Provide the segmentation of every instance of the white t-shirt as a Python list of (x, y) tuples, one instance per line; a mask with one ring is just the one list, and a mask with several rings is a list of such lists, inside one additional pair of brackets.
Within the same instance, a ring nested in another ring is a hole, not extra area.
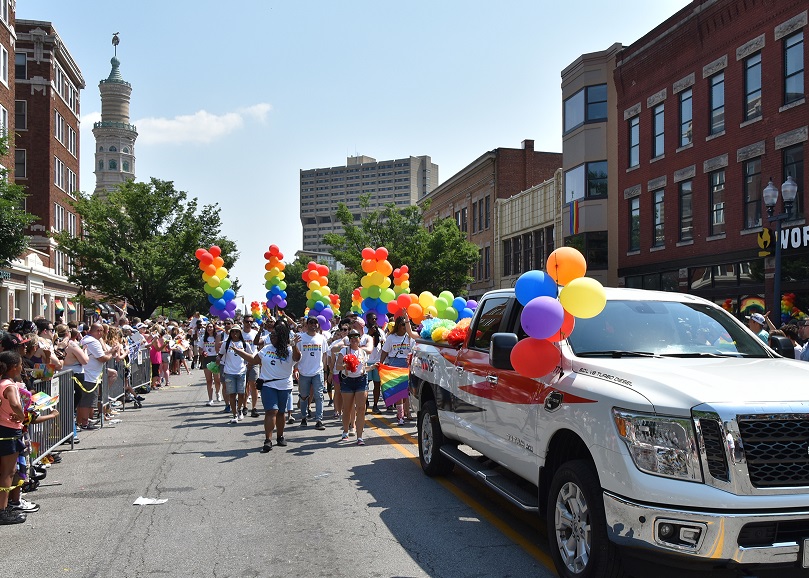
[(285, 359), (280, 358), (274, 345), (268, 344), (261, 349), (258, 353), (261, 359), (260, 379), (264, 380), (265, 384), (269, 387), (280, 390), (292, 390), (293, 386), (292, 374), (295, 363), (292, 358), (292, 347), (288, 346), (287, 355)]
[(200, 352), (203, 357), (214, 357), (216, 354), (216, 340), (215, 336), (210, 336), (204, 335), (200, 337), (197, 343)]
[(381, 349), (388, 354), (386, 361), (391, 358), (396, 359), (402, 359), (406, 360), (408, 356), (412, 352), (412, 348), (414, 344), (414, 340), (407, 334), (400, 336), (392, 333), (386, 340)]
[[(372, 350), (368, 357), (367, 364), (374, 364), (380, 361), (380, 352), (383, 346), (384, 342), (384, 335), (380, 330), (380, 337), (379, 342), (376, 346), (372, 345), (374, 340), (372, 336), (368, 335), (363, 336), (368, 338), (367, 341), (371, 343)], [(362, 338), (361, 343), (362, 345)]]
[(88, 335), (83, 338), (81, 343), (86, 349), (89, 359), (88, 363), (84, 367), (84, 380), (90, 382), (94, 382), (99, 378), (104, 367), (104, 363), (97, 358), (103, 357), (105, 354), (103, 347), (98, 339)]
[(322, 335), (317, 333), (312, 336), (305, 332), (300, 334), (301, 340), (298, 347), (302, 355), (301, 359), (298, 363), (298, 368), (301, 375), (308, 376), (313, 376), (323, 371), (324, 365), (324, 354), (328, 348), (328, 344), (326, 338)]
[(368, 361), (368, 354), (364, 349), (353, 350), (349, 347), (345, 347), (339, 351), (338, 355), (343, 356), (348, 354), (352, 354), (358, 358), (359, 362), (357, 370), (352, 372), (347, 367), (341, 371), (347, 376), (354, 378), (359, 377), (364, 374), (366, 369), (365, 366)]
[(245, 360), (231, 350), (238, 349), (251, 353), (255, 352), (252, 343), (234, 340), (230, 340), (230, 347), (228, 348), (227, 340), (224, 340), (220, 347), (220, 354), (222, 355), (223, 373), (234, 375), (239, 375), (246, 372), (247, 365)]

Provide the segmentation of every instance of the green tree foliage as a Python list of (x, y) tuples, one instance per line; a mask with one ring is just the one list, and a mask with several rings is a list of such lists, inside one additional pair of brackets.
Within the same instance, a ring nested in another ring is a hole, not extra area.
[(65, 231), (54, 235), (63, 251), (76, 262), (76, 273), (68, 278), (84, 290), (92, 288), (111, 299), (126, 300), (138, 316), (147, 317), (159, 306), (175, 306), (188, 312), (207, 309), (200, 272), (194, 252), (198, 247), (221, 246), (225, 267), (230, 268), (238, 257), (235, 244), (220, 233), (221, 223), (217, 205), (205, 205), (199, 212), (196, 198), (189, 199), (186, 192), (176, 190), (172, 182), (153, 179), (148, 183), (127, 182), (104, 197), (80, 194), (73, 204), (82, 221), (82, 235), (71, 238)]
[[(309, 260), (296, 259), (284, 268), (288, 306), (285, 310), (289, 315), (302, 316), (306, 307), (306, 293), (308, 288), (301, 275), (307, 268)], [(340, 295), (340, 312), (344, 316), (350, 308), (353, 289), (359, 285), (359, 279), (355, 273), (346, 270), (330, 271), (328, 276), (330, 292)]]
[[(11, 183), (8, 179), (8, 171), (0, 166), (0, 266), (8, 266), (12, 260), (20, 256), (28, 245), (28, 239), (25, 233), (25, 228), (38, 219), (36, 216), (26, 212), (23, 208), (26, 195), (24, 187)], [(1, 137), (0, 142), (0, 157), (5, 156), (9, 150), (8, 137)]]
[(336, 216), (346, 232), (342, 235), (331, 233), (324, 236), (324, 241), (332, 247), (331, 254), (360, 278), (363, 274), (361, 267), (361, 250), (366, 247), (377, 248), (383, 246), (389, 250), (388, 260), (395, 268), (406, 264), (409, 268), (411, 290), (416, 293), (424, 291), (438, 292), (448, 290), (456, 294), (465, 292), (468, 284), (472, 280), (469, 274), (471, 267), (479, 258), (479, 248), (467, 240), (466, 234), (460, 231), (453, 220), (448, 218), (435, 223), (432, 232), (423, 227), (423, 210), (416, 206), (400, 208), (390, 203), (380, 210), (368, 211), (368, 195), (359, 199), (363, 215), (359, 224), (355, 224), (351, 213), (344, 204), (340, 204)]

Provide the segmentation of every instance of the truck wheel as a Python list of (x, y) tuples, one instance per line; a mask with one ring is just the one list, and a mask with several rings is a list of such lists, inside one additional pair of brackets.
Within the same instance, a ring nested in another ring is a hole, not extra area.
[(429, 476), (439, 476), (451, 472), (454, 466), (453, 462), (440, 453), (440, 448), (445, 442), (438, 416), (435, 401), (427, 401), (422, 407), (418, 430), (419, 452), (420, 461), (423, 471)]
[(550, 551), (560, 578), (605, 578), (622, 576), (623, 572), (616, 546), (608, 539), (600, 483), (590, 463), (584, 460), (575, 460), (563, 464), (556, 472), (551, 483), (548, 499), (546, 521)]

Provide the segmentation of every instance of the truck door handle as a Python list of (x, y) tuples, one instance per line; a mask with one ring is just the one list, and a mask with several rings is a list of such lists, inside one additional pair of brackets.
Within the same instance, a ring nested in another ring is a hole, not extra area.
[(486, 377), (486, 381), (495, 386), (498, 382), (498, 376), (496, 375), (487, 375)]

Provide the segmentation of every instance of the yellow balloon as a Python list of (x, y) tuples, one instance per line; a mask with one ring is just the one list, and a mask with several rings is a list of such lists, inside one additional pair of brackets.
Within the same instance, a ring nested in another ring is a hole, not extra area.
[(569, 281), (559, 294), (559, 300), (565, 310), (572, 315), (579, 318), (591, 318), (596, 316), (604, 309), (606, 302), (606, 294), (604, 288), (597, 280), (587, 277), (580, 277)]
[(221, 284), (221, 280), (218, 276), (214, 275), (212, 276), (211, 276), (207, 282), (207, 285), (213, 288), (217, 287)]
[(266, 272), (264, 275), (265, 280), (268, 281), (271, 279), (272, 279), (273, 275), (269, 272)]
[(328, 296), (330, 293), (330, 288), (327, 286), (322, 286), (320, 290), (322, 295), (324, 296)]
[(382, 285), (382, 288), (389, 288), (391, 285), (391, 279), (388, 277), (383, 277)]
[(371, 283), (370, 275), (366, 275), (361, 278), (361, 286), (365, 288), (367, 288), (373, 285), (372, 281)]
[(409, 289), (410, 287), (409, 279), (405, 281), (404, 281), (399, 285), (404, 289)]
[(280, 269), (277, 267), (272, 267), (269, 272), (272, 273), (272, 276), (276, 276), (280, 273)]
[(211, 276), (206, 273), (203, 273), (202, 276), (203, 281), (204, 281), (207, 283)]
[(278, 280), (282, 280), (285, 278), (285, 274), (283, 271), (279, 271), (278, 275), (276, 276), (280, 279)]
[(228, 270), (223, 267), (219, 267), (216, 272), (216, 276), (220, 278), (220, 280), (225, 278), (228, 274)]
[(321, 289), (321, 284), (317, 281), (311, 281), (310, 280), (309, 285), (310, 290), (317, 290)]
[(424, 309), (434, 305), (436, 298), (431, 292), (427, 291), (423, 291), (423, 292), (419, 294), (419, 303), (422, 307)]
[(428, 305), (424, 310), (425, 314), (429, 314), (434, 317), (438, 317), (438, 312), (436, 308), (432, 305)]
[(311, 289), (306, 292), (306, 296), (307, 300), (312, 298), (312, 296), (313, 290)]
[(371, 273), (370, 272), (369, 276), (371, 280), (371, 284), (373, 285), (380, 286), (383, 284), (383, 279), (384, 279), (383, 275), (378, 272), (379, 271), (375, 271)]

